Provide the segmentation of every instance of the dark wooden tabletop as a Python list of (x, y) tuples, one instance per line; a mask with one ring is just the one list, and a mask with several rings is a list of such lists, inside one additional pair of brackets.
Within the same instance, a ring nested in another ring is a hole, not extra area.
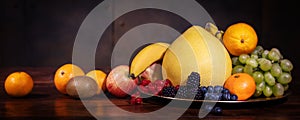
[[(128, 99), (115, 98), (111, 96), (103, 96), (104, 94), (97, 96), (93, 98), (81, 101), (80, 99), (74, 99), (68, 96), (60, 94), (55, 88), (53, 82), (53, 76), (56, 68), (45, 67), (39, 68), (25, 67), (27, 68), (18, 67), (20, 68), (0, 68), (0, 119), (73, 119), (83, 119), (87, 120), (94, 119), (152, 119), (156, 118), (167, 119), (180, 119), (184, 120), (187, 119), (191, 120), (196, 119), (200, 119), (198, 116), (199, 112), (199, 108), (191, 107), (186, 110), (184, 107), (160, 104), (157, 104), (157, 101), (149, 99), (140, 105), (130, 105)], [(220, 119), (224, 120), (231, 119), (247, 120), (258, 119), (279, 119), (281, 120), (300, 119), (300, 101), (299, 103), (300, 94), (299, 89), (296, 89), (300, 82), (296, 82), (299, 75), (294, 74), (293, 82), (290, 88), (291, 94), (284, 99), (258, 104), (254, 103), (242, 104), (230, 104), (224, 107), (222, 114), (218, 115), (210, 113), (201, 119)], [(3, 87), (5, 78), (13, 71), (26, 71), (34, 78), (34, 87), (32, 92), (28, 96), (21, 98), (13, 98), (7, 95)], [(166, 110), (169, 112), (161, 112), (161, 114), (157, 114), (159, 110)], [(177, 114), (176, 111), (184, 111), (184, 114)], [(177, 118), (176, 115), (180, 115)]]

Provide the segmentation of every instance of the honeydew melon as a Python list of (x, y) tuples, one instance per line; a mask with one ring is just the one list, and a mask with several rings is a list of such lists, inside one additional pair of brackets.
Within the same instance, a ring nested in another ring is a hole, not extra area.
[(163, 59), (162, 68), (163, 78), (168, 79), (175, 85), (185, 85), (187, 79), (191, 72), (196, 72), (200, 73), (200, 86), (217, 85), (223, 85), (225, 81), (231, 74), (232, 64), (230, 56), (228, 52), (219, 39), (218, 39), (210, 33), (206, 31), (203, 27), (194, 25), (186, 30), (186, 31), (175, 40), (171, 44), (165, 54)]

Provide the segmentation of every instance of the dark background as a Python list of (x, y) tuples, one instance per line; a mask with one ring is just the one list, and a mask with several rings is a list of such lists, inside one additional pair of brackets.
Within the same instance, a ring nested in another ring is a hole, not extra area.
[[(19, 66), (42, 67), (57, 67), (61, 65), (72, 61), (72, 54), (73, 44), (78, 30), (82, 22), (90, 11), (102, 1), (100, 0), (1, 0), (1, 12), (0, 55), (0, 67), (14, 67)], [(268, 49), (275, 47), (279, 49), (285, 57), (291, 60), (295, 66), (299, 66), (297, 60), (300, 56), (297, 52), (299, 36), (297, 37), (299, 33), (299, 14), (293, 14), (297, 11), (297, 5), (294, 1), (264, 0), (197, 0), (208, 12), (219, 27), (224, 30), (230, 25), (237, 22), (245, 22), (253, 26), (257, 32), (259, 39), (259, 44)], [(108, 53), (98, 50), (96, 64), (99, 67), (104, 67), (109, 65), (109, 60), (99, 60), (105, 59)], [(106, 50), (112, 50), (113, 44), (115, 40), (108, 37), (107, 42), (104, 46)], [(120, 28), (125, 25), (132, 23), (133, 19), (125, 19), (122, 24), (115, 25), (116, 28)]]

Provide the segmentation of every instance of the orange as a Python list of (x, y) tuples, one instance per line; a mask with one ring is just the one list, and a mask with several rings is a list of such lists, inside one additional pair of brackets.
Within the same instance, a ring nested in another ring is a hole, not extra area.
[(56, 70), (54, 77), (54, 83), (56, 88), (59, 92), (63, 94), (67, 94), (66, 90), (66, 86), (68, 82), (72, 77), (85, 75), (84, 71), (78, 66), (73, 64), (66, 64), (62, 66)]
[(231, 55), (238, 56), (242, 54), (248, 54), (252, 52), (255, 48), (257, 44), (258, 40), (257, 34), (256, 33), (252, 26), (248, 25), (250, 24), (242, 23), (237, 23), (228, 27), (225, 32), (223, 36), (223, 43)]
[(227, 88), (230, 92), (230, 93), (234, 94), (238, 96), (238, 100), (246, 100), (252, 96), (254, 94), (256, 87), (255, 81), (253, 77), (246, 73), (237, 73), (232, 75), (225, 81), (224, 88)]
[(4, 84), (5, 84), (5, 89), (7, 94), (14, 97), (22, 97), (27, 95), (32, 91), (34, 84), (32, 77), (27, 73), (25, 72), (13, 72), (7, 77)]
[(104, 72), (100, 70), (93, 70), (89, 72), (85, 75), (92, 78), (96, 81), (98, 85), (98, 89), (97, 94), (100, 94), (101, 90), (104, 91), (106, 90), (106, 85), (105, 85), (107, 74)]

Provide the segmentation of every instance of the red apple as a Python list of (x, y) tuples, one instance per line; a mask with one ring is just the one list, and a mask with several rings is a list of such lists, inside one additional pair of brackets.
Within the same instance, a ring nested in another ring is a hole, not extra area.
[(131, 94), (136, 87), (137, 86), (134, 79), (131, 78), (129, 74), (129, 66), (125, 65), (119, 65), (112, 69), (108, 75), (106, 81), (106, 85), (108, 92), (117, 97), (118, 97), (122, 98), (127, 96), (127, 95)]

